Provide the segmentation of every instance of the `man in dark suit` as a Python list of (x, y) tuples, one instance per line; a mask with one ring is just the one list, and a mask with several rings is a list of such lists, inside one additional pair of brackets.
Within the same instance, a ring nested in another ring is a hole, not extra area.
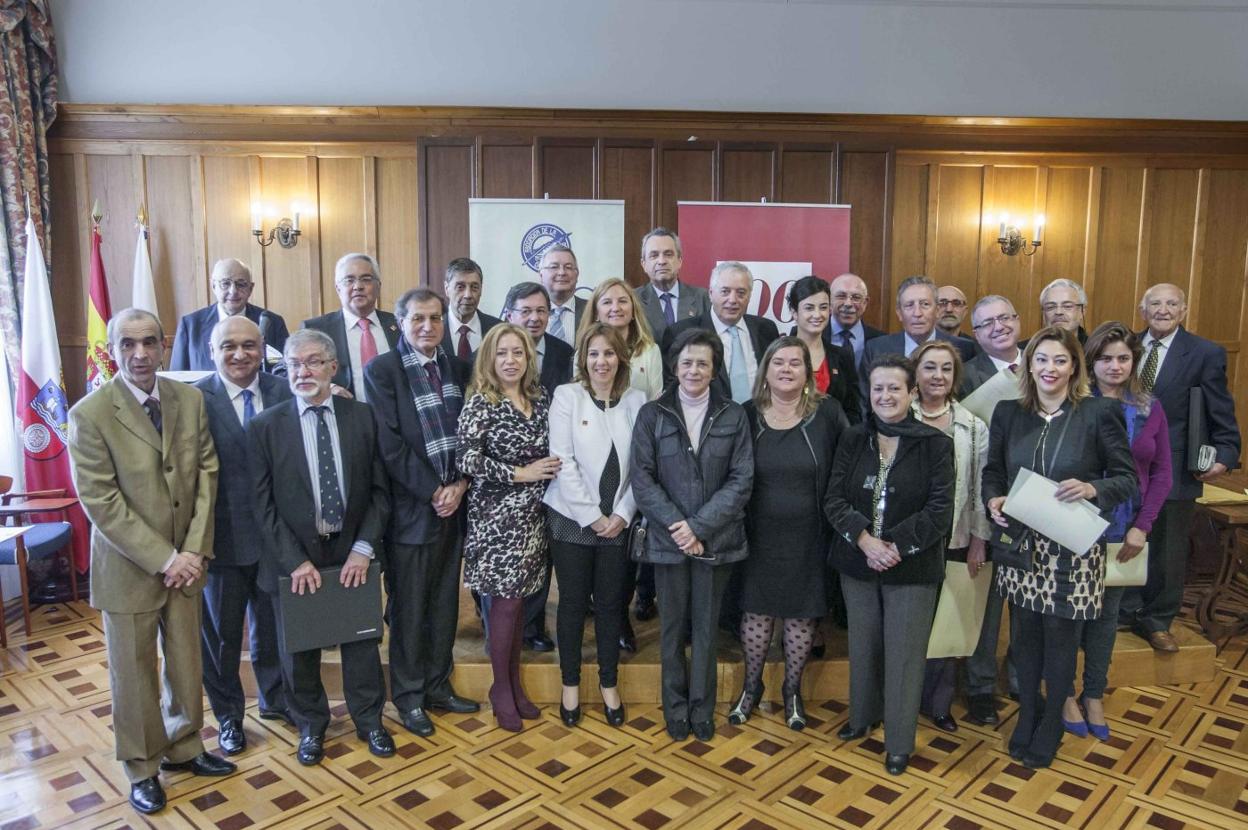
[[(1141, 384), (1162, 405), (1168, 422), (1174, 484), (1150, 534), (1147, 583), (1141, 588), (1128, 588), (1122, 599), (1119, 619), (1149, 641), (1153, 648), (1168, 653), (1179, 649), (1168, 628), (1180, 609), (1195, 499), (1202, 494), (1202, 485), (1238, 466), (1241, 438), (1227, 379), (1227, 356), (1224, 347), (1189, 332), (1180, 325), (1187, 312), (1185, 293), (1172, 283), (1151, 286), (1140, 301), (1140, 312), (1148, 327), (1141, 337), (1144, 355), (1138, 371)], [(1189, 470), (1187, 455), (1193, 438), (1213, 447), (1216, 454), (1211, 468), (1197, 475)], [(1205, 424), (1191, 425), (1189, 406), (1194, 391), (1199, 390), (1203, 396)]]
[(869, 301), (869, 294), (865, 282), (856, 274), (844, 273), (830, 283), (833, 317), (828, 329), (828, 340), (836, 345), (853, 350), (856, 368), (860, 373), (864, 364), (862, 360), (865, 343), (878, 337), (884, 336), (885, 332), (868, 325), (863, 321), (863, 315)]
[[(520, 282), (509, 290), (504, 305), (504, 320), (527, 330), (534, 343), (540, 369), (540, 381), (548, 396), (552, 398), (556, 387), (572, 380), (574, 349), (546, 330), (550, 312), (550, 298), (543, 286), (533, 282)], [(541, 652), (553, 650), (555, 644), (547, 634), (545, 611), (550, 588), (551, 566), (548, 558), (545, 578), (540, 590), (524, 599), (525, 625), (522, 638), (526, 647)]]
[(499, 323), (499, 319), (479, 311), (483, 282), (483, 274), (479, 265), (470, 258), (462, 257), (452, 260), (448, 265), (445, 273), (444, 286), (445, 296), (450, 303), (445, 322), (442, 347), (445, 352), (463, 362), (471, 369), (472, 361), (484, 335), (495, 325)]
[(392, 509), (386, 538), (390, 636), (389, 659), (391, 697), (407, 730), (426, 738), (435, 732), (428, 708), (461, 713), (478, 712), (479, 704), (456, 695), (450, 683), (459, 605), (459, 580), (464, 525), (463, 498), (469, 482), (455, 467), (457, 423), (470, 370), (442, 348), (446, 304), (442, 297), (425, 287), (409, 289), (398, 299), (395, 312), (403, 334), (397, 349), (373, 361), (365, 370), (365, 383), (376, 423), (381, 455), (391, 482)]
[[(337, 352), (328, 334), (307, 328), (289, 336), (284, 357), (294, 398), (266, 409), (250, 424), (249, 443), (264, 545), (260, 576), (262, 587), (275, 594), (279, 575), (290, 575), (292, 593), (313, 592), (321, 586), (321, 569), (341, 566), (339, 580), (346, 589), (362, 586), (382, 539), (389, 510), (386, 473), (378, 452), (375, 422), (367, 405), (331, 394), (331, 379), (338, 370)], [(296, 758), (304, 765), (319, 764), (324, 754), (324, 733), (330, 722), (330, 712), (320, 673), (321, 649), (289, 653), (285, 647), (284, 621), (278, 609), (278, 636), (288, 707), (301, 733)], [(386, 690), (377, 638), (340, 644), (344, 695), (358, 734), (375, 756), (388, 757), (395, 753), (394, 741), (380, 721)]]
[(575, 348), (575, 335), (588, 300), (575, 296), (579, 278), (579, 266), (574, 253), (570, 247), (560, 244), (554, 244), (545, 249), (539, 264), (539, 272), (542, 283), (548, 294), (551, 308), (547, 331), (571, 347)]
[(369, 254), (349, 253), (338, 259), (335, 268), (335, 284), (342, 309), (303, 322), (303, 327), (323, 332), (333, 340), (339, 359), (339, 367), (332, 380), (332, 394), (367, 402), (363, 379), (363, 369), (371, 359), (396, 347), (399, 336), (398, 324), (392, 314), (377, 309), (381, 282), (377, 263)]
[[(721, 263), (712, 271), (709, 284), (710, 313), (682, 320), (667, 329), (664, 334), (663, 351), (665, 356), (675, 339), (681, 332), (695, 327), (714, 332), (724, 343), (725, 361), (713, 383), (718, 385), (722, 394), (740, 403), (750, 399), (755, 378), (766, 349), (779, 335), (776, 325), (770, 320), (746, 313), (752, 292), (753, 276), (743, 263), (730, 261)], [(676, 381), (669, 361), (664, 360), (665, 385)]]
[(183, 316), (178, 323), (170, 361), (170, 369), (177, 371), (213, 371), (216, 367), (210, 348), (210, 332), (218, 322), (234, 315), (243, 315), (259, 326), (268, 346), (274, 351), (272, 360), (262, 354), (262, 367), (280, 368), (280, 354), (288, 334), (286, 323), (280, 315), (247, 302), (255, 286), (247, 265), (236, 259), (221, 259), (213, 266), (211, 284), (217, 303)]
[(273, 596), (259, 588), (258, 573), (262, 541), (256, 510), (253, 481), (248, 468), (247, 430), (254, 415), (291, 397), (286, 380), (259, 371), (266, 344), (257, 325), (242, 315), (224, 319), (213, 327), (210, 340), (217, 372), (195, 384), (203, 394), (208, 422), (220, 461), (215, 519), (215, 557), (210, 561), (203, 596), (202, 642), (204, 687), (218, 723), (218, 744), (227, 755), (239, 754), (247, 747), (243, 721), (246, 699), (239, 676), (243, 622), (248, 620), (251, 666), (257, 680), (260, 718), (288, 720), (277, 641)]
[(1019, 344), (1020, 318), (1011, 302), (1005, 297), (998, 295), (988, 295), (978, 300), (971, 312), (972, 327), (980, 353), (964, 364), (961, 388), (959, 397), (966, 398), (987, 381), (1002, 371), (1008, 370), (1016, 374), (1022, 369), (1023, 357)]
[(643, 237), (641, 247), (641, 265), (650, 282), (635, 290), (656, 343), (662, 343), (666, 328), (680, 321), (709, 314), (711, 309), (708, 293), (701, 287), (683, 283), (679, 279), (683, 261), (683, 253), (679, 237), (673, 232), (661, 226), (652, 230)]
[(163, 331), (157, 318), (147, 311), (126, 308), (108, 321), (108, 348), (119, 369), (116, 377), (79, 401), (69, 412), (69, 447), (78, 497), (91, 523), (91, 605), (101, 611), (107, 654), (115, 748), (131, 786), (129, 803), (142, 814), (157, 813), (167, 804), (158, 771), (188, 771), (196, 775), (228, 775), (236, 765), (205, 752), (201, 738), (202, 709), (200, 625), (202, 574), (213, 555), (213, 515), (218, 467), (202, 396), (190, 386), (156, 378), (163, 356)]

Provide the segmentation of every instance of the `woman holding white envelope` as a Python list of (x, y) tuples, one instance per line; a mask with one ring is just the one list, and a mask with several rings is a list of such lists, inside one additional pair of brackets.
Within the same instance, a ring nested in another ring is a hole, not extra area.
[[(1101, 324), (1089, 337), (1084, 347), (1091, 370), (1093, 394), (1116, 400), (1122, 407), (1139, 483), (1139, 496), (1116, 507), (1106, 537), (1108, 543), (1122, 543), (1115, 557), (1123, 563), (1141, 555), (1152, 527), (1172, 487), (1171, 455), (1167, 420), (1164, 411), (1142, 388), (1136, 369), (1143, 354), (1143, 345), (1128, 327), (1117, 321)], [(1066, 730), (1082, 738), (1090, 732), (1098, 739), (1106, 742), (1110, 734), (1103, 710), (1102, 700), (1119, 621), (1118, 610), (1125, 586), (1105, 588), (1101, 617), (1085, 622), (1082, 643), (1085, 654), (1082, 697), (1077, 701), (1072, 691), (1065, 704), (1063, 719)]]
[[(1087, 550), (1070, 550), (1049, 537), (1063, 531), (1055, 525), (1046, 533), (1008, 518), (1007, 494), (1022, 470), (1056, 483), (1053, 498), (1062, 503), (1091, 502), (1104, 518), (1110, 517), (1115, 507), (1138, 496), (1138, 487), (1121, 405), (1112, 400), (1090, 396), (1084, 353), (1072, 331), (1049, 326), (1032, 337), (1025, 352), (1021, 400), (999, 402), (991, 419), (989, 456), (983, 477), (983, 496), (991, 519), (1003, 529), (994, 532), (992, 543), (997, 591), (1010, 603), (1011, 641), (1019, 682), (1019, 718), (1008, 747), (1010, 756), (1030, 768), (1049, 766), (1062, 739), (1063, 692), (1072, 688), (1083, 621), (1099, 618), (1103, 599), (1105, 566), (1103, 540), (1094, 541)], [(1042, 700), (1039, 689), (1042, 681), (1049, 694)]]

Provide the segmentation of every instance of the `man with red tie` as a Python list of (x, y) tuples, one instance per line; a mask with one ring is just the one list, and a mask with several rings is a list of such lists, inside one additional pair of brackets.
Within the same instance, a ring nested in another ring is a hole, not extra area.
[(304, 321), (303, 327), (321, 331), (333, 339), (338, 354), (343, 357), (331, 383), (332, 394), (367, 402), (363, 374), (364, 367), (374, 358), (395, 348), (399, 335), (398, 323), (392, 314), (377, 309), (381, 283), (378, 265), (371, 255), (363, 253), (348, 253), (339, 259), (335, 267), (335, 285), (342, 306), (341, 310)]
[(471, 366), (474, 356), (486, 332), (502, 321), (478, 310), (483, 284), (483, 274), (479, 265), (472, 259), (460, 256), (449, 263), (445, 273), (444, 290), (448, 303), (448, 311), (442, 345), (444, 352)]

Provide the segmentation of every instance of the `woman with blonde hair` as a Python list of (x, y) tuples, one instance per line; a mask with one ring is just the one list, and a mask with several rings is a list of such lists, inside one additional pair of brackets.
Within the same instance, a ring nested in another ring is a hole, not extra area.
[(547, 553), (547, 528), (543, 498), (547, 483), (559, 473), (560, 461), (549, 450), (548, 401), (540, 384), (534, 347), (527, 331), (510, 324), (498, 324), (487, 332), (476, 354), (474, 372), (459, 419), (457, 464), (461, 472), (473, 478), (468, 493), (468, 529), (463, 550), (465, 586), (481, 594), (486, 611), (490, 655), (494, 679), (488, 695), (500, 727), (519, 732), (523, 719), (537, 719), (541, 714), (521, 689), (519, 673), (523, 598), (537, 591), (543, 582)]
[(626, 354), (630, 365), (629, 385), (643, 392), (647, 401), (656, 399), (663, 390), (663, 369), (661, 349), (654, 339), (635, 292), (623, 279), (613, 277), (602, 281), (593, 291), (577, 331), (576, 343), (580, 349), (585, 331), (595, 323), (604, 323), (616, 329), (624, 342)]

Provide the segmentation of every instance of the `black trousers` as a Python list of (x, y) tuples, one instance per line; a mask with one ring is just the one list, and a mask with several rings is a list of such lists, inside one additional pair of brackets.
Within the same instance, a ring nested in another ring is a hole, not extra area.
[(560, 588), (556, 619), (556, 627), (562, 683), (566, 686), (579, 686), (585, 618), (592, 596), (599, 679), (600, 685), (606, 689), (617, 685), (621, 623), (626, 603), (626, 576), (633, 566), (624, 544), (587, 546), (552, 540), (550, 547), (553, 564)]
[[(1064, 703), (1075, 677), (1078, 650), (1081, 639), (1083, 622), (1035, 612), (1010, 605), (1010, 648), (1014, 658), (1019, 684), (1019, 705), (1018, 722), (1008, 745), (1011, 755), (1026, 755), (1041, 761), (1050, 761), (1057, 752), (1063, 732), (1061, 716)], [(1041, 696), (1040, 687), (1043, 680), (1045, 695)]]
[[(687, 558), (678, 564), (654, 566), (661, 635), (661, 693), (665, 719), (670, 722), (705, 722), (713, 719), (717, 688), (716, 631), (722, 598), (730, 576), (730, 569)], [(688, 662), (685, 657), (685, 635), (687, 628), (691, 633), (692, 644)]]
[(445, 699), (451, 695), (450, 677), (453, 667), (453, 648), (458, 622), (459, 580), (462, 552), (462, 539), (457, 518), (453, 517), (439, 521), (437, 539), (427, 544), (413, 545), (393, 544), (388, 547), (387, 565), (388, 617), (390, 627), (389, 664), (391, 697), (401, 714), (425, 705), (432, 699)]
[(247, 700), (239, 676), (243, 622), (246, 617), (249, 626), (251, 665), (257, 682), (259, 709), (281, 711), (287, 707), (284, 691), (278, 643), (274, 598), (257, 585), (258, 564), (210, 567), (202, 597), (203, 607), (201, 637), (204, 688), (218, 723), (228, 719), (242, 719)]
[(1120, 605), (1119, 614), (1120, 622), (1146, 634), (1158, 631), (1168, 631), (1173, 620), (1180, 612), (1187, 564), (1190, 548), (1190, 533), (1196, 502), (1187, 500), (1166, 501), (1149, 535), (1147, 582), (1144, 586), (1127, 588)]

